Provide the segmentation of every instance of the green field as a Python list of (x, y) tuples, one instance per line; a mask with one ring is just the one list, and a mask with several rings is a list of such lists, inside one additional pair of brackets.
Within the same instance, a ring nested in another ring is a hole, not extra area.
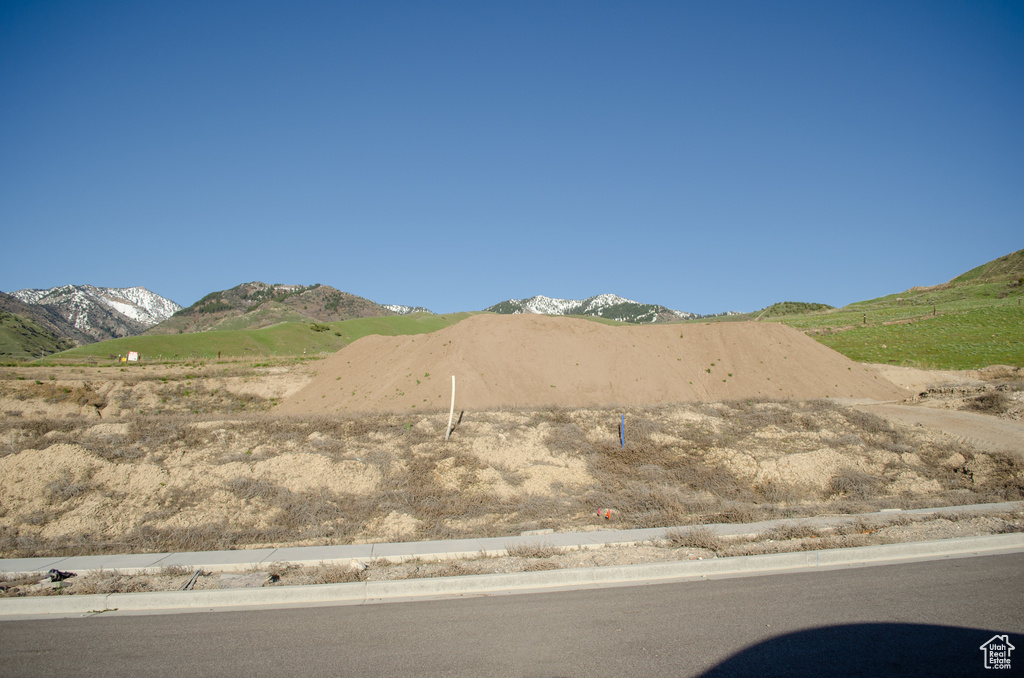
[(910, 291), (852, 304), (840, 309), (770, 319), (808, 332), (819, 341), (857, 361), (948, 369), (974, 369), (995, 364), (1024, 366), (1024, 286), (1016, 274), (997, 282), (975, 282), (978, 276), (969, 273), (945, 285)]
[(806, 332), (817, 340), (856, 361), (942, 369), (974, 369), (997, 364), (1024, 367), (1024, 250), (1020, 250), (973, 269), (945, 284), (924, 288), (917, 288), (835, 309), (809, 310), (815, 305), (784, 302), (759, 312), (688, 322), (720, 322), (743, 321), (780, 322)]
[(934, 317), (928, 315), (915, 321), (891, 325), (873, 324), (821, 335), (813, 335), (817, 340), (856, 361), (945, 369), (974, 369), (996, 364), (1024, 366), (1024, 307), (1005, 304), (958, 311), (946, 311)]
[(171, 335), (143, 335), (105, 341), (76, 348), (45, 358), (45, 363), (69, 363), (111, 359), (132, 351), (138, 352), (143, 362), (171, 362), (187, 360), (210, 360), (220, 358), (260, 358), (308, 356), (321, 356), (335, 352), (355, 340), (368, 335), (403, 335), (427, 333), (449, 326), (467, 317), (468, 313), (434, 315), (420, 314), (353, 319), (339, 322), (318, 324), (288, 322), (256, 330), (227, 330)]

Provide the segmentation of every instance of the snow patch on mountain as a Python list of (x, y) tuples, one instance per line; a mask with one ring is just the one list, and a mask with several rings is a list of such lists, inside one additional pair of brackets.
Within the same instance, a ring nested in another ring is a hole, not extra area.
[(398, 315), (406, 315), (418, 312), (434, 315), (432, 311), (424, 307), (400, 305), (396, 304), (381, 304), (382, 307)]
[(148, 328), (165, 320), (183, 307), (142, 287), (116, 288), (98, 287), (87, 285), (66, 285), (48, 289), (22, 289), (11, 294), (25, 303), (49, 306), (57, 311), (79, 330), (96, 330), (96, 315), (98, 308), (105, 309), (105, 315), (110, 312)]
[(25, 289), (13, 292), (10, 294), (25, 303), (34, 304), (39, 303), (39, 299), (43, 297), (53, 290), (33, 289)]
[(142, 287), (133, 287), (116, 289), (112, 288), (99, 288), (99, 296), (102, 302), (129, 317), (150, 326), (166, 320), (183, 307)]
[(695, 317), (695, 314), (678, 311), (659, 305), (638, 302), (613, 294), (601, 294), (582, 300), (553, 298), (539, 295), (525, 299), (514, 299), (505, 301), (488, 308), (487, 311), (508, 314), (582, 315), (595, 316), (631, 323), (649, 323)]

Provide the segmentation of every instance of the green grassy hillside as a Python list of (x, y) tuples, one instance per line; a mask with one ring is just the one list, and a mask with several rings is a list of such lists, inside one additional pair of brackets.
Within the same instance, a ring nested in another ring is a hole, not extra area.
[(949, 284), (954, 285), (965, 283), (992, 282), (1007, 282), (1016, 281), (1018, 285), (1024, 284), (1024, 250), (1019, 250), (1015, 252), (999, 258), (969, 271), (953, 279)]
[(40, 325), (26, 318), (0, 310), (0, 359), (24, 360), (51, 354), (66, 349), (71, 346), (71, 342), (55, 335)]
[(994, 364), (1024, 366), (1024, 253), (1022, 249), (978, 267), (942, 285), (914, 288), (901, 293), (855, 303), (842, 308), (795, 315), (776, 316), (770, 319), (804, 330), (821, 342), (857, 361), (949, 369), (972, 369)]
[(773, 317), (801, 315), (818, 311), (832, 310), (834, 307), (822, 303), (792, 302), (787, 301), (774, 304), (766, 308), (755, 316), (758, 318), (769, 318)]
[(467, 317), (468, 313), (443, 315), (419, 314), (354, 319), (330, 323), (315, 324), (288, 322), (256, 330), (224, 330), (168, 335), (144, 335), (106, 341), (72, 349), (46, 359), (47, 362), (75, 362), (100, 359), (106, 360), (135, 350), (147, 362), (247, 357), (317, 356), (332, 353), (357, 339), (371, 334), (390, 335), (405, 335), (431, 332), (453, 324)]
[(925, 316), (908, 322), (888, 324), (874, 323), (839, 331), (827, 331), (814, 338), (856, 361), (949, 369), (975, 369), (996, 364), (1024, 366), (1024, 308), (1015, 304), (980, 305), (972, 309), (954, 311), (939, 308), (936, 316)]
[(356, 318), (390, 316), (391, 312), (372, 301), (343, 292), (319, 283), (311, 286), (268, 284), (257, 281), (239, 285), (230, 289), (211, 293), (158, 325), (147, 330), (145, 334), (172, 334), (210, 331), (259, 329), (286, 322), (312, 323), (335, 322)]

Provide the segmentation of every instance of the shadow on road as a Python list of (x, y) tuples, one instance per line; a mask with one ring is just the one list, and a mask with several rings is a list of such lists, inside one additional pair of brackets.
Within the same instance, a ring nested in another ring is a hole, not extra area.
[(1010, 652), (1011, 670), (986, 670), (981, 646), (997, 635), (1005, 635), (1006, 631), (914, 624), (877, 623), (832, 626), (791, 633), (752, 646), (738, 653), (701, 675), (710, 678), (730, 676), (806, 676), (841, 675), (849, 677), (870, 676), (927, 676), (1024, 675), (1024, 636), (1009, 634), (1009, 643), (1020, 648), (1021, 657)]

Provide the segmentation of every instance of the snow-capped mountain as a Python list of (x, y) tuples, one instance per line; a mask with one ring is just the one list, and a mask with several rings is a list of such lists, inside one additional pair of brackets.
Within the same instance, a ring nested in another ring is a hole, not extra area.
[(394, 304), (382, 304), (382, 306), (393, 313), (400, 315), (406, 315), (418, 312), (426, 313), (433, 315), (433, 312), (423, 307), (418, 307)]
[(649, 323), (694, 318), (695, 314), (678, 311), (659, 305), (641, 303), (612, 294), (602, 294), (582, 300), (552, 298), (540, 295), (526, 299), (508, 300), (485, 309), (485, 311), (503, 314), (519, 314), (528, 313), (552, 315), (586, 315), (633, 323)]
[(48, 289), (26, 289), (13, 292), (12, 296), (26, 303), (44, 306), (54, 311), (69, 322), (76, 330), (96, 341), (117, 337), (136, 335), (173, 315), (181, 306), (142, 287), (116, 288), (95, 287), (90, 285), (66, 285)]
[(143, 287), (136, 286), (127, 288), (92, 288), (100, 291), (100, 300), (126, 316), (150, 326), (157, 324), (168, 318), (183, 307), (178, 304), (154, 293)]

